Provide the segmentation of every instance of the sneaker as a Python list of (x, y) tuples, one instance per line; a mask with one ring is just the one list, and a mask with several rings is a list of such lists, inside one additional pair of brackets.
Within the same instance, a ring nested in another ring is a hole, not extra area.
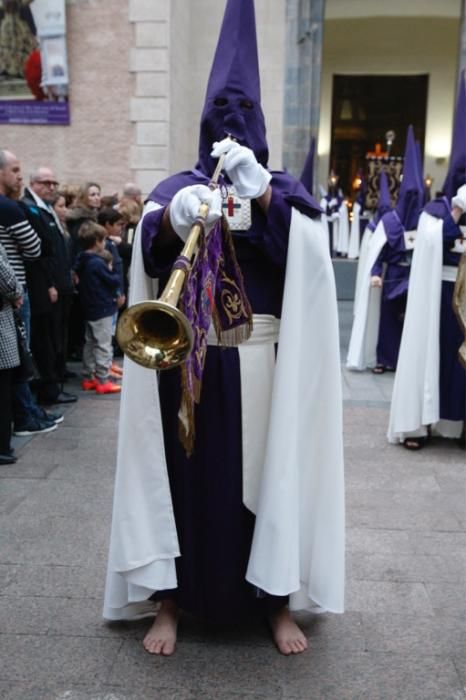
[(121, 392), (121, 386), (112, 382), (108, 380), (102, 383), (97, 383), (95, 390), (97, 394), (110, 394), (117, 393)]
[(15, 427), (13, 431), (13, 435), (18, 436), (26, 436), (50, 432), (57, 429), (57, 425), (52, 421), (48, 421), (36, 419), (31, 419), (28, 424), (21, 427)]
[(0, 465), (6, 465), (13, 464), (17, 462), (17, 457), (9, 454), (0, 454)]
[(123, 368), (118, 365), (117, 363), (113, 362), (110, 368), (110, 372), (113, 372), (115, 375), (119, 375), (121, 377), (123, 374)]
[(57, 425), (63, 422), (64, 418), (63, 414), (57, 413), (50, 411), (46, 411), (46, 416), (48, 421), (52, 421)]
[(111, 379), (120, 380), (122, 379), (122, 374), (119, 374), (110, 369), (108, 375)]
[(47, 422), (52, 422), (57, 425), (63, 422), (64, 418), (62, 414), (49, 411), (45, 411), (45, 409), (40, 409), (40, 415), (38, 415), (39, 420)]
[(81, 385), (84, 391), (88, 391), (95, 390), (98, 384), (98, 381), (94, 378), (84, 378)]

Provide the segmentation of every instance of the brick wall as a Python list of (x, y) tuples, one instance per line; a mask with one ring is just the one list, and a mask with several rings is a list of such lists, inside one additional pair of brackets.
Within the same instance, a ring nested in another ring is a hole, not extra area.
[[(67, 0), (67, 40), (69, 60), (71, 125), (67, 127), (0, 125), (0, 145), (15, 151), (21, 160), (26, 178), (31, 169), (41, 164), (52, 166), (61, 182), (75, 184), (91, 179), (101, 183), (105, 195), (120, 190), (127, 180), (136, 180), (147, 194), (156, 183), (171, 173), (192, 166), (197, 158), (199, 122), (209, 72), (226, 0), (77, 0)], [(281, 165), (285, 0), (256, 0), (256, 8), (262, 83), (263, 105), (267, 121), (271, 163), (275, 168)]]
[(89, 178), (101, 183), (106, 194), (116, 191), (131, 177), (129, 166), (132, 126), (129, 118), (130, 102), (129, 97), (132, 93), (134, 77), (128, 70), (130, 49), (133, 43), (134, 26), (128, 22), (128, 0), (75, 0), (67, 5), (67, 41), (70, 75), (70, 93), (71, 125), (66, 127), (11, 125), (0, 125), (0, 142), (15, 152), (22, 162), (25, 179), (32, 168), (41, 164), (52, 166), (61, 182), (77, 184)]

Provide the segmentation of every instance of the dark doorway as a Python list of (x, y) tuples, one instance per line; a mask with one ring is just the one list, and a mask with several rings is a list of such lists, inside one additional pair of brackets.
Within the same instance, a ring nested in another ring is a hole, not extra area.
[(408, 125), (413, 124), (416, 139), (420, 142), (422, 154), (424, 150), (428, 81), (428, 75), (406, 76), (334, 75), (333, 82), (331, 154), (330, 167), (339, 177), (339, 186), (346, 195), (351, 195), (353, 182), (359, 170), (366, 172), (366, 154), (375, 150), (376, 144), (380, 144), (382, 152), (386, 152), (386, 133), (393, 130), (396, 134), (389, 156), (403, 156)]

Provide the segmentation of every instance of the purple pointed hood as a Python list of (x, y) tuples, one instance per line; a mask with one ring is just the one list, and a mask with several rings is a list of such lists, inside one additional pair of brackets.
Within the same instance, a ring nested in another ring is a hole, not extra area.
[(229, 133), (241, 144), (253, 149), (257, 159), (264, 167), (268, 163), (268, 148), (266, 138), (265, 120), (260, 104), (260, 81), (258, 61), (254, 0), (227, 0), (223, 21), (207, 87), (205, 102), (201, 120), (198, 168), (208, 175), (213, 173), (217, 160), (210, 157), (213, 142), (221, 140)]
[(377, 208), (377, 214), (381, 217), (387, 212), (392, 209), (391, 201), (391, 197), (389, 189), (388, 180), (386, 172), (382, 169), (380, 173), (379, 180), (379, 196)]
[(418, 158), (416, 145), (414, 137), (413, 127), (409, 126), (408, 131), (403, 166), (403, 177), (400, 188), (398, 200), (396, 206), (396, 211), (401, 222), (406, 230), (412, 230), (416, 228), (424, 199), (424, 189), (422, 184), (418, 166)]
[(379, 176), (379, 195), (377, 207), (373, 216), (368, 226), (374, 231), (383, 216), (392, 210), (391, 199), (386, 171), (382, 169)]
[(302, 173), (300, 179), (302, 183), (306, 188), (308, 192), (312, 195), (313, 189), (314, 162), (316, 145), (316, 141), (315, 137), (312, 137), (310, 148), (306, 159)]
[(464, 69), (461, 74), (456, 106), (454, 121), (452, 142), (449, 167), (445, 182), (443, 188), (445, 194), (449, 200), (455, 195), (459, 187), (466, 183), (466, 82), (466, 72)]

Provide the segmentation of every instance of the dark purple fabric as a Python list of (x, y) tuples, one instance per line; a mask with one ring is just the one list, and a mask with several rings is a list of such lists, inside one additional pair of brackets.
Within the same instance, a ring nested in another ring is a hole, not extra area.
[(259, 162), (266, 168), (268, 160), (268, 149), (264, 116), (260, 104), (260, 80), (258, 62), (254, 4), (253, 0), (227, 0), (222, 26), (207, 87), (204, 109), (201, 118), (198, 165), (204, 173), (212, 175), (217, 161), (210, 156), (213, 142), (222, 140), (227, 134), (231, 134), (241, 145), (247, 146), (253, 150)]
[(380, 171), (379, 184), (379, 197), (377, 209), (377, 214), (378, 212), (380, 218), (392, 208), (391, 203), (391, 197), (388, 183), (388, 179), (385, 170)]
[[(440, 418), (450, 420), (466, 420), (466, 373), (458, 358), (458, 350), (464, 339), (459, 324), (452, 307), (454, 283), (443, 281), (441, 295), (440, 324), (440, 375), (439, 379), (440, 387)], [(431, 201), (424, 210), (431, 215), (443, 220), (443, 265), (458, 266), (460, 258), (459, 254), (450, 252), (455, 240), (460, 234), (460, 229), (451, 217), (449, 200), (444, 196)]]
[(436, 218), (440, 218), (444, 219), (450, 212), (450, 207), (449, 200), (444, 196), (433, 199), (425, 206), (424, 211), (430, 215)]
[(444, 281), (442, 285), (440, 329), (440, 418), (451, 420), (466, 420), (466, 373), (458, 358), (458, 350), (464, 340), (459, 324), (452, 307), (454, 283)]
[(456, 193), (459, 187), (466, 183), (466, 82), (466, 72), (464, 69), (461, 73), (454, 119), (453, 134), (450, 159), (448, 172), (443, 187), (443, 191), (450, 200)]
[[(178, 369), (160, 373), (160, 393), (166, 454), (181, 556), (176, 562), (178, 583), (176, 592), (161, 592), (159, 598), (173, 593), (182, 608), (210, 622), (221, 623), (235, 623), (248, 618), (251, 614), (265, 612), (256, 588), (246, 582), (245, 576), (254, 526), (254, 516), (242, 505), (242, 454), (241, 395), (238, 350), (209, 347), (204, 372), (202, 401), (196, 408), (196, 443), (193, 455), (189, 460), (177, 438), (180, 391), (180, 375)], [(281, 605), (286, 602), (286, 597), (274, 601)]]
[[(288, 234), (291, 217), (291, 205), (310, 217), (318, 216), (321, 210), (307, 192), (301, 183), (286, 173), (273, 173), (272, 182), (272, 196), (267, 217), (256, 203), (252, 202), (252, 227), (246, 232), (233, 231), (233, 240), (239, 264), (243, 274), (247, 296), (251, 303), (254, 313), (270, 313), (280, 317), (288, 239)], [(160, 289), (164, 286), (171, 268), (182, 247), (181, 240), (163, 248), (157, 246), (157, 236), (164, 210), (160, 209), (146, 215), (143, 222), (142, 242), (145, 270), (150, 277), (160, 277)], [(171, 177), (156, 187), (148, 198), (165, 206), (179, 188), (192, 184), (205, 184), (207, 179), (194, 172), (185, 172)]]
[(377, 364), (387, 368), (394, 369), (396, 368), (401, 340), (406, 304), (406, 293), (391, 300), (382, 298), (378, 340), (376, 352), (377, 358)]
[[(212, 622), (238, 622), (254, 613), (265, 614), (271, 607), (281, 607), (287, 599), (262, 594), (244, 580), (250, 549), (255, 517), (242, 504), (242, 468), (241, 401), (238, 350), (208, 346), (206, 356), (200, 405), (195, 406), (195, 423), (196, 439), (192, 458), (187, 458), (178, 436), (178, 413), (180, 397), (180, 370), (172, 370), (160, 373), (160, 395), (165, 447), (177, 529), (180, 538), (181, 556), (177, 561), (178, 587), (175, 591), (160, 591), (157, 597), (176, 597), (181, 607)], [(317, 217), (321, 211), (300, 182), (285, 173), (273, 173), (271, 202), (266, 216), (256, 202), (252, 201), (252, 227), (247, 231), (233, 231), (233, 242), (249, 300), (254, 313), (281, 315), (287, 248), (292, 205), (308, 216)], [(163, 214), (162, 209), (145, 216), (143, 225), (142, 242), (145, 268), (150, 276), (160, 277), (160, 290), (164, 285), (171, 267), (179, 252), (178, 243), (167, 247), (158, 246), (157, 237)], [(161, 183), (150, 196), (151, 200), (166, 206), (179, 188), (191, 184), (206, 183), (208, 179), (198, 171), (179, 174)]]
[(387, 238), (387, 242), (386, 245), (393, 251), (397, 253), (406, 252), (404, 236), (405, 229), (396, 210), (393, 210), (388, 212), (381, 217)]
[(402, 223), (406, 230), (412, 230), (416, 228), (418, 221), (424, 202), (424, 187), (418, 167), (418, 155), (412, 125), (408, 130), (403, 166), (403, 177), (396, 206), (396, 210)]
[(372, 275), (382, 276), (385, 267), (382, 295), (377, 350), (377, 363), (386, 367), (395, 368), (397, 362), (403, 326), (409, 280), (410, 267), (406, 263), (410, 263), (410, 254), (405, 251), (404, 230), (396, 210), (383, 215), (382, 219), (387, 237), (387, 241), (377, 259), (371, 271)]
[(383, 216), (392, 210), (391, 199), (388, 183), (388, 181), (385, 170), (381, 170), (379, 178), (379, 197), (376, 211), (369, 224), (369, 228), (374, 231)]
[(425, 207), (425, 211), (436, 218), (443, 219), (443, 264), (450, 266), (459, 266), (460, 254), (450, 251), (455, 244), (455, 240), (461, 237), (461, 231), (459, 225), (452, 219), (449, 200), (445, 197), (441, 197), (433, 200)]

